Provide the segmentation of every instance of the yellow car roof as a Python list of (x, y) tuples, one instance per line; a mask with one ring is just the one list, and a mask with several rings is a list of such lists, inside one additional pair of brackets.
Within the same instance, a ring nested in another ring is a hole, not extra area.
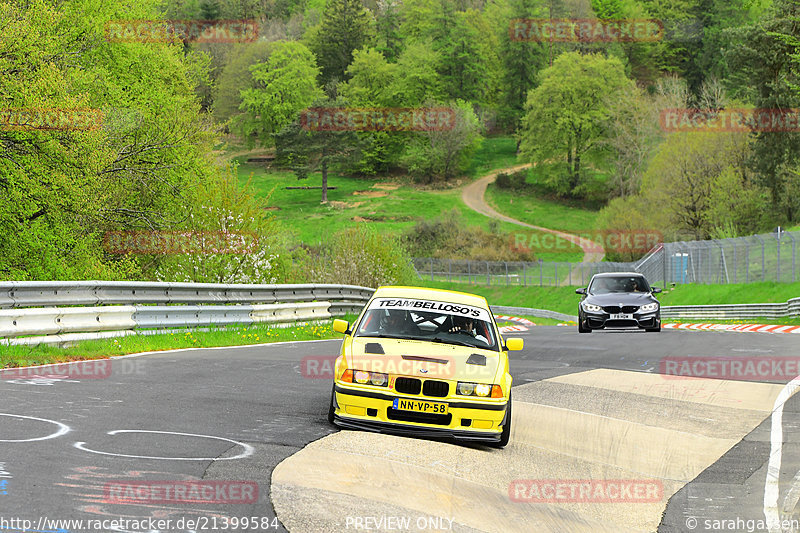
[(440, 289), (418, 287), (398, 286), (382, 286), (377, 289), (373, 297), (412, 298), (440, 301), (470, 305), (483, 308), (488, 309), (488, 303), (484, 297), (472, 294), (462, 292)]

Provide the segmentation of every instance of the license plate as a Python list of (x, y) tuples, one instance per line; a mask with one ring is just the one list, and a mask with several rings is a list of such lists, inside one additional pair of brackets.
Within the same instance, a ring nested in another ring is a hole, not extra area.
[(393, 408), (396, 410), (401, 410), (444, 415), (448, 414), (448, 404), (442, 403), (432, 402), (417, 400), (403, 399), (395, 398), (393, 401)]
[(631, 314), (611, 314), (610, 317), (611, 320), (631, 320), (633, 319), (633, 315)]

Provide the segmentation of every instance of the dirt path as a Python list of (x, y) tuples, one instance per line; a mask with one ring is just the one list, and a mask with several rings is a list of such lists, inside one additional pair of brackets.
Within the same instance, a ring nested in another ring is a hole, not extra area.
[(497, 171), (479, 179), (464, 187), (461, 198), (468, 207), (488, 217), (552, 234), (578, 245), (584, 252), (583, 262), (601, 262), (604, 256), (601, 245), (578, 236), (560, 231), (533, 225), (520, 221), (499, 213), (489, 206), (484, 197), (487, 186), (495, 180), (498, 174), (505, 172), (513, 172), (531, 167), (533, 164), (525, 164)]

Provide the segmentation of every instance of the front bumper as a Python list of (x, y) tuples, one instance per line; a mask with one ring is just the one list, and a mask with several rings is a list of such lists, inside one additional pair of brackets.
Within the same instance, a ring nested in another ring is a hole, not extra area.
[[(395, 433), (407, 436), (449, 438), (461, 441), (499, 442), (506, 418), (507, 397), (503, 402), (476, 401), (464, 399), (411, 396), (396, 393), (367, 390), (361, 388), (341, 386), (338, 382), (334, 388), (334, 423), (339, 427), (377, 432)], [(394, 398), (422, 400), (448, 404), (448, 415), (411, 414), (404, 411), (396, 411), (391, 407)]]
[(584, 322), (584, 326), (593, 329), (618, 328), (633, 328), (646, 329), (657, 328), (661, 326), (660, 312), (657, 311), (644, 313), (633, 313), (633, 320), (610, 320), (610, 313), (602, 312), (591, 312), (583, 311)]

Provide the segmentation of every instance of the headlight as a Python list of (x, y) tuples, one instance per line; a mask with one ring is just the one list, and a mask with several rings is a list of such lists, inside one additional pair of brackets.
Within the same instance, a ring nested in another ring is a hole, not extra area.
[(659, 305), (658, 303), (649, 303), (651, 304), (646, 304), (640, 307), (639, 311), (642, 312), (649, 312), (654, 311), (658, 309)]
[(481, 397), (485, 397), (489, 395), (492, 387), (490, 385), (482, 384), (478, 384), (475, 388), (475, 393), (476, 395)]
[(351, 370), (347, 369), (341, 378), (345, 381), (361, 384), (372, 384), (372, 385), (384, 387), (388, 385), (388, 375), (383, 373), (372, 372), (356, 370)]
[(602, 311), (602, 307), (597, 305), (586, 303), (584, 302), (582, 305), (585, 311), (593, 312), (597, 312)]
[(466, 382), (458, 382), (456, 390), (458, 395), (470, 396), (473, 395), (481, 397), (503, 398), (503, 393), (502, 388), (498, 385), (481, 384)]
[(458, 382), (457, 387), (457, 394), (464, 395), (470, 395), (474, 392), (475, 388), (475, 384), (473, 383), (462, 382)]

